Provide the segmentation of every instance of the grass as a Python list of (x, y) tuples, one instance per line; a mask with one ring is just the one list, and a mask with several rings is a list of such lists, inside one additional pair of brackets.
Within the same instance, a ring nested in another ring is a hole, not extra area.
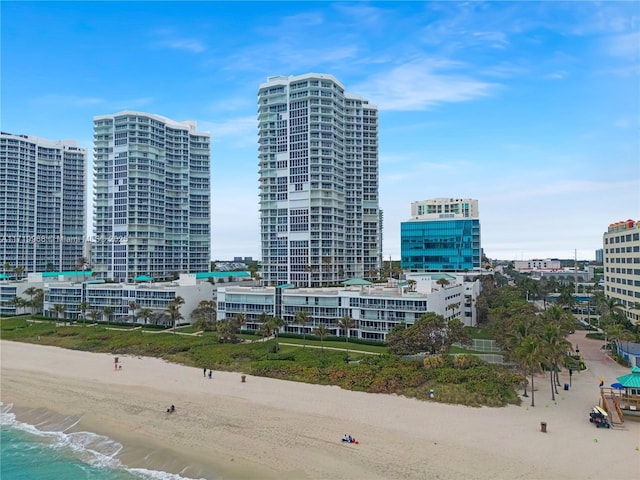
[[(467, 361), (448, 356), (443, 359), (443, 368), (437, 369), (426, 368), (421, 361), (405, 361), (388, 354), (385, 347), (348, 342), (349, 351), (317, 348), (302, 348), (303, 339), (291, 338), (279, 338), (280, 349), (276, 349), (276, 340), (227, 344), (218, 343), (214, 333), (207, 333), (205, 337), (173, 334), (171, 329), (163, 330), (122, 328), (100, 324), (89, 326), (78, 323), (71, 326), (58, 326), (55, 320), (28, 322), (27, 317), (0, 319), (0, 331), (2, 339), (56, 346), (70, 349), (121, 355), (152, 356), (192, 367), (231, 371), (309, 383), (336, 385), (346, 389), (377, 393), (391, 393), (427, 400), (429, 389), (439, 391), (436, 401), (474, 405), (500, 406), (520, 401), (514, 390), (521, 378), (506, 368), (489, 365), (474, 357)], [(324, 347), (344, 348), (348, 345), (345, 341), (325, 341)], [(319, 340), (307, 339), (307, 345), (321, 346)], [(260, 339), (254, 335), (245, 335), (252, 340)], [(374, 352), (380, 355), (371, 355), (364, 352)], [(458, 353), (470, 353), (461, 349)]]

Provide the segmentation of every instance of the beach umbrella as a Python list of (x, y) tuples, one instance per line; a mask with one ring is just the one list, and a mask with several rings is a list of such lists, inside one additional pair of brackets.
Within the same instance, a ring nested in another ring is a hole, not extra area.
[(625, 388), (621, 383), (616, 382), (616, 383), (611, 384), (611, 388), (621, 390)]

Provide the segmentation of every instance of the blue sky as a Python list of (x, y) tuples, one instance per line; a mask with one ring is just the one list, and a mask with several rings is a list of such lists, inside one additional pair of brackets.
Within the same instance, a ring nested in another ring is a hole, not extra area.
[(361, 95), (380, 108), (380, 204), (384, 212), (384, 258), (400, 256), (400, 223), (410, 217), (410, 202), (438, 197), (478, 198), (484, 249), (489, 258), (510, 259), (553, 257), (592, 259), (610, 222), (640, 218), (640, 2), (124, 2), (1, 2), (1, 123), (3, 131), (52, 139), (77, 139), (80, 145), (92, 149), (93, 116), (129, 109), (159, 114), (177, 120), (197, 120), (199, 129), (212, 134), (212, 255), (215, 260), (247, 255), (260, 258), (258, 190), (256, 97), (258, 88), (270, 76), (328, 72), (342, 82), (348, 92)]

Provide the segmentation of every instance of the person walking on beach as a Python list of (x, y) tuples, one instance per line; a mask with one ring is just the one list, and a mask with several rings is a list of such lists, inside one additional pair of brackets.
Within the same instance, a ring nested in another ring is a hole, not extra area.
[(205, 367), (203, 370), (203, 376), (206, 377), (207, 371), (207, 370)]
[(209, 374), (208, 375), (209, 379), (212, 379), (212, 372), (213, 371), (209, 370)]

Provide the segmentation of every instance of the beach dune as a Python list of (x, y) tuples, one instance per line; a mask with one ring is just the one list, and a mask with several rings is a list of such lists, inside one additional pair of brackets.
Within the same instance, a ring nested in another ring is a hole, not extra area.
[[(536, 407), (529, 407), (530, 399), (525, 397), (522, 405), (499, 408), (473, 408), (421, 401), (396, 396), (345, 391), (337, 387), (313, 385), (250, 376), (242, 383), (240, 373), (215, 372), (211, 380), (199, 369), (168, 363), (160, 359), (120, 356), (123, 369), (114, 370), (114, 355), (89, 353), (22, 343), (1, 341), (1, 401), (13, 407), (18, 418), (28, 423), (30, 418), (43, 412), (80, 419), (73, 429), (106, 435), (126, 446), (119, 458), (125, 465), (169, 471), (193, 478), (219, 479), (433, 479), (637, 479), (640, 475), (640, 423), (628, 421), (623, 429), (596, 429), (588, 420), (588, 410), (598, 402), (598, 378), (627, 372), (611, 362), (583, 336), (578, 338), (590, 370), (573, 375), (571, 390), (561, 392), (554, 404), (551, 400), (548, 378), (537, 378)], [(358, 438), (359, 444), (343, 444), (340, 438), (346, 433)], [(541, 432), (540, 423), (547, 422), (547, 433)], [(165, 411), (173, 403), (176, 413)]]

